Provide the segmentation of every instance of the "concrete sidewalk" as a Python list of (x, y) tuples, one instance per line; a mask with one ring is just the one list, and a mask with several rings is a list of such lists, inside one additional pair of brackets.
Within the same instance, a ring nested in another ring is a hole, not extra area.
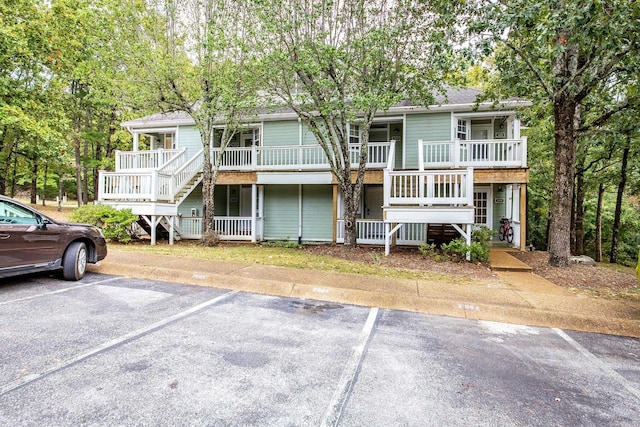
[[(492, 250), (492, 260), (498, 268), (493, 268), (498, 278), (487, 280), (470, 280), (457, 283), (446, 283), (423, 280), (397, 279), (241, 263), (220, 262), (116, 250), (111, 250), (106, 259), (96, 266), (89, 266), (89, 270), (95, 272), (237, 290), (249, 292), (332, 302), (420, 312), (424, 313), (547, 327), (640, 337), (640, 304), (631, 301), (598, 299), (572, 293), (532, 273), (506, 251), (496, 256)], [(519, 268), (507, 269), (510, 263)]]

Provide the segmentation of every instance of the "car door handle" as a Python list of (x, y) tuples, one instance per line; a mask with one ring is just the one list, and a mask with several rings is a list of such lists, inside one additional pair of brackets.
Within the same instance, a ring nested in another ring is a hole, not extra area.
[(11, 236), (8, 234), (0, 234), (0, 240), (4, 240), (9, 238)]

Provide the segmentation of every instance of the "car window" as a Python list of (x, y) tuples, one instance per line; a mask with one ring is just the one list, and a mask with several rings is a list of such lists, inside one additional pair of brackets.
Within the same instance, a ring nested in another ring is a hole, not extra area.
[(20, 206), (7, 201), (0, 200), (0, 225), (21, 224), (33, 225), (41, 222), (40, 216)]

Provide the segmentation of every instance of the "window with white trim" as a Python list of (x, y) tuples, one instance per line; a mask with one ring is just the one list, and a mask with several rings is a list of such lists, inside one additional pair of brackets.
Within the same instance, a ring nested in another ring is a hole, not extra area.
[(350, 124), (349, 127), (349, 143), (354, 144), (359, 144), (360, 142), (360, 129), (358, 124)]
[(467, 140), (468, 132), (468, 127), (467, 120), (459, 119), (457, 121), (456, 135), (456, 139), (463, 140)]

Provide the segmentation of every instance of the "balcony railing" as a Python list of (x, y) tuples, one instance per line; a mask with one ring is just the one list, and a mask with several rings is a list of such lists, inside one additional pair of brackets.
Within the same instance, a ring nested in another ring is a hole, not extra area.
[(482, 168), (505, 167), (527, 167), (527, 140), (525, 136), (523, 139), (472, 140), (436, 141), (427, 141), (419, 140), (419, 155), (420, 169), (442, 167), (473, 167)]
[[(256, 218), (254, 230), (252, 217), (230, 217), (214, 216), (215, 228), (221, 239), (226, 240), (250, 241), (262, 238), (262, 218)], [(181, 217), (179, 228), (181, 237), (187, 239), (201, 239), (203, 235), (203, 223), (201, 217)]]
[(173, 160), (182, 156), (186, 157), (186, 149), (161, 149), (150, 151), (116, 151), (115, 162), (116, 171), (134, 170), (155, 169), (161, 168)]
[[(292, 146), (244, 147), (229, 147), (225, 149), (220, 164), (220, 170), (319, 170), (325, 170), (329, 168), (329, 163), (322, 147), (318, 145), (296, 145)], [(389, 155), (391, 142), (368, 143), (367, 162), (367, 167), (374, 168), (383, 168), (386, 164)], [(356, 167), (359, 163), (360, 153), (360, 144), (349, 144), (349, 155), (352, 167)], [(220, 148), (212, 148), (212, 162), (220, 152)]]
[(465, 170), (437, 171), (396, 171), (389, 169), (384, 170), (384, 206), (402, 205), (427, 206), (439, 205), (446, 206), (473, 205), (473, 169), (469, 168)]

